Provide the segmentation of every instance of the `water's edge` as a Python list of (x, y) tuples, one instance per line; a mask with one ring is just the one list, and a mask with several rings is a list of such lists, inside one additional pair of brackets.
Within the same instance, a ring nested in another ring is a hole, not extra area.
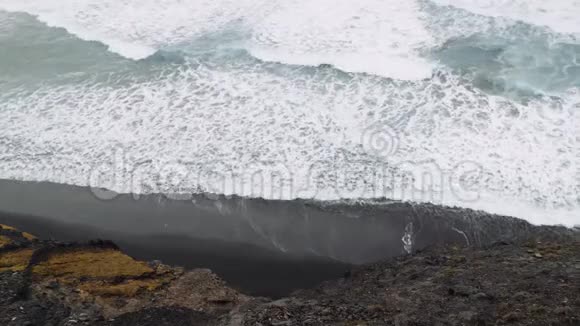
[(367, 263), (395, 256), (436, 244), (452, 243), (464, 245), (483, 245), (498, 241), (513, 241), (538, 232), (568, 232), (564, 227), (536, 227), (523, 220), (466, 209), (445, 207), (429, 204), (389, 202), (371, 204), (309, 201), (301, 200), (286, 201), (255, 199), (235, 197), (195, 195), (183, 200), (170, 199), (160, 195), (135, 196), (124, 194), (107, 201), (99, 199), (88, 188), (58, 184), (0, 180), (0, 211), (44, 217), (56, 221), (136, 236), (164, 235), (185, 237), (202, 241), (219, 241), (236, 246), (242, 245), (251, 246), (292, 257), (321, 257), (349, 263)]

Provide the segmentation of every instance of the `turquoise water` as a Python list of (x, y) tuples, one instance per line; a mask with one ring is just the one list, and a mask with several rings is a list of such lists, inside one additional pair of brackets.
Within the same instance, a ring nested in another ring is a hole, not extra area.
[[(580, 10), (576, 2), (553, 2), (532, 15), (536, 2), (530, 3), (527, 11), (515, 1), (496, 13), (467, 1), (364, 1), (357, 3), (258, 1), (169, 1), (163, 5), (152, 1), (64, 1), (60, 7), (45, 2), (0, 0), (0, 178), (98, 185), (124, 192), (181, 189), (263, 197), (334, 199), (383, 197), (457, 205), (524, 217), (535, 223), (574, 224), (580, 203), (579, 147), (580, 59), (580, 31), (568, 14)], [(267, 181), (258, 192), (248, 189), (249, 175), (257, 171), (281, 172), (290, 179), (282, 183)], [(147, 172), (137, 187), (125, 173), (142, 169)], [(464, 175), (461, 166), (467, 161), (478, 173)], [(452, 188), (458, 185), (477, 198), (460, 196)], [(437, 177), (434, 185), (422, 178), (426, 169)]]
[(515, 41), (503, 38), (484, 36), (475, 36), (465, 39), (452, 40), (436, 52), (435, 56), (443, 63), (459, 73), (470, 77), (476, 86), (487, 92), (500, 95), (523, 99), (528, 96), (540, 96), (546, 94), (558, 94), (572, 88), (580, 87), (580, 46), (575, 44), (559, 43), (552, 44), (540, 37), (531, 37)]

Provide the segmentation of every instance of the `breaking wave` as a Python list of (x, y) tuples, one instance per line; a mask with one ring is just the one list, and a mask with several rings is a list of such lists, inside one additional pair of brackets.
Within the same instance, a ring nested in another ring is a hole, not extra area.
[[(0, 59), (0, 177), (107, 187), (122, 192), (174, 191), (202, 191), (272, 198), (306, 198), (327, 199), (384, 197), (469, 207), (522, 217), (539, 224), (577, 224), (580, 211), (580, 116), (580, 52), (578, 19), (580, 7), (576, 1), (537, 2), (533, 1), (450, 1), (276, 1), (244, 0), (194, 1), (68, 0), (55, 3), (38, 0), (0, 0), (0, 41), (3, 46)], [(284, 175), (284, 182), (265, 180), (257, 193), (251, 177), (255, 172)], [(134, 172), (141, 171), (136, 185)]]

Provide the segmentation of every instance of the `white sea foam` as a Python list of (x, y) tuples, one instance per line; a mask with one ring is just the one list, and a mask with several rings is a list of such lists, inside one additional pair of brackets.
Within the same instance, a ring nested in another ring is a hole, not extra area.
[(132, 59), (142, 59), (165, 47), (172, 46), (218, 30), (227, 24), (250, 16), (251, 13), (260, 12), (262, 6), (266, 13), (267, 1), (253, 0), (198, 0), (192, 1), (170, 0), (146, 0), (142, 1), (124, 0), (64, 0), (56, 2), (37, 0), (0, 0), (0, 10), (24, 12), (34, 15), (50, 26), (61, 27), (85, 40), (99, 41), (107, 45), (110, 50)]
[[(380, 78), (358, 77), (344, 78), (332, 71), (306, 75), (296, 71), (279, 75), (258, 66), (235, 65), (226, 69), (204, 64), (179, 71), (161, 73), (148, 81), (103, 84), (90, 82), (42, 88), (27, 96), (16, 93), (0, 95), (4, 118), (0, 122), (2, 177), (33, 180), (42, 180), (107, 187), (122, 192), (174, 191), (196, 189), (270, 198), (310, 198), (329, 199), (386, 196), (390, 198), (427, 201), (478, 208), (484, 207), (498, 213), (516, 213), (509, 207), (536, 207), (536, 223), (570, 224), (573, 210), (578, 211), (578, 111), (576, 107), (580, 99), (577, 92), (570, 93), (565, 100), (546, 99), (522, 105), (463, 86), (460, 80), (446, 73), (432, 80), (417, 82), (385, 81)], [(386, 157), (369, 151), (361, 141), (369, 126), (392, 126), (398, 141)], [(467, 189), (488, 198), (513, 198), (514, 206), (490, 206), (489, 202), (456, 193), (446, 179), (458, 173), (451, 181), (470, 183)], [(266, 178), (264, 187), (252, 187), (251, 177), (257, 174), (278, 174), (291, 178), (290, 183), (279, 185)], [(465, 161), (481, 168), (475, 177), (460, 172)], [(423, 180), (426, 173), (444, 181)], [(377, 180), (376, 171), (384, 173), (383, 179)]]
[[(0, 84), (0, 163), (0, 177), (106, 187), (122, 192), (144, 192), (205, 191), (271, 198), (309, 198), (326, 199), (383, 197), (462, 206), (518, 216), (539, 224), (578, 224), (579, 206), (580, 91), (577, 86), (552, 97), (531, 97), (524, 103), (475, 89), (470, 80), (440, 67), (434, 68), (420, 57), (423, 49), (448, 38), (483, 31), (503, 34), (505, 25), (489, 18), (453, 13), (452, 30), (447, 19), (426, 18), (413, 2), (402, 3), (378, 1), (320, 2), (322, 10), (313, 15), (301, 8), (317, 9), (311, 2), (243, 1), (139, 1), (62, 1), (0, 0), (0, 9), (29, 12), (52, 26), (61, 26), (81, 37), (96, 39), (129, 56), (140, 59), (161, 48), (178, 46), (209, 34), (223, 32), (224, 26), (247, 36), (240, 45), (264, 61), (306, 65), (331, 64), (345, 71), (370, 72), (394, 78), (360, 74), (344, 74), (332, 69), (311, 69), (259, 62), (238, 53), (225, 59), (221, 56), (185, 57), (183, 64), (172, 65), (138, 62), (121, 71), (94, 68), (81, 79), (59, 75), (58, 83), (44, 76), (34, 85)], [(286, 182), (252, 180), (255, 175), (281, 175)], [(387, 12), (394, 12), (391, 22), (381, 20)], [(136, 46), (129, 52), (126, 45)]]
[(270, 14), (254, 27), (251, 43), (247, 46), (251, 53), (259, 58), (269, 61), (303, 65), (331, 64), (338, 68), (346, 71), (371, 73), (399, 79), (420, 79), (430, 77), (432, 66), (419, 56), (419, 50), (428, 48), (433, 41), (423, 22), (423, 15), (416, 1), (376, 0), (344, 1), (321, 0), (319, 1), (284, 1)]
[(554, 0), (550, 1), (540, 0), (431, 0), (439, 5), (448, 5), (467, 10), (477, 14), (494, 17), (503, 17), (523, 22), (534, 25), (546, 26), (559, 33), (573, 34), (580, 35), (580, 1), (576, 0)]
[(159, 50), (182, 45), (208, 34), (232, 30), (249, 34), (246, 46), (249, 51), (264, 60), (284, 63), (310, 65), (331, 64), (346, 71), (372, 73), (394, 78), (409, 79), (428, 78), (431, 72), (431, 65), (424, 59), (420, 58), (418, 51), (430, 44), (430, 34), (422, 24), (420, 12), (416, 1), (377, 0), (343, 1), (322, 0), (318, 1), (216, 0), (199, 0), (191, 1), (169, 0), (120, 1), (116, 0), (66, 0), (55, 2), (36, 0), (0, 0), (0, 9), (30, 13), (51, 26), (62, 27), (83, 39), (103, 42), (112, 51), (132, 59), (144, 59)]

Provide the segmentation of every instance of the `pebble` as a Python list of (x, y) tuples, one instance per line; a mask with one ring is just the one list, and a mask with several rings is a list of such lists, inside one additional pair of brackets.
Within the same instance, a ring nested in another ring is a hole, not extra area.
[(563, 315), (565, 316), (571, 314), (573, 311), (570, 307), (566, 306), (562, 307), (559, 307), (554, 310), (555, 313), (559, 315)]
[(58, 289), (60, 285), (59, 284), (58, 282), (54, 281), (50, 282), (47, 286), (47, 288), (52, 289)]
[(330, 308), (326, 308), (322, 310), (322, 315), (328, 315), (332, 313), (332, 310)]
[(524, 291), (521, 291), (514, 294), (514, 299), (520, 301), (526, 299), (531, 296), (530, 295), (529, 293)]
[(477, 314), (478, 313), (476, 313), (472, 311), (463, 311), (458, 314), (458, 317), (466, 321), (470, 321), (474, 320)]
[(486, 294), (482, 292), (480, 292), (473, 295), (474, 300), (475, 299), (480, 300), (484, 300), (489, 298), (490, 297)]
[(463, 296), (467, 297), (477, 293), (477, 289), (473, 288), (475, 287), (458, 285), (453, 288), (449, 289), (449, 293), (452, 295), (456, 295)]
[(152, 268), (156, 268), (160, 266), (161, 264), (162, 266), (162, 261), (158, 260), (154, 260), (149, 262), (149, 266)]
[(517, 321), (521, 319), (521, 315), (517, 312), (511, 312), (503, 316), (503, 320), (509, 322), (513, 322)]

